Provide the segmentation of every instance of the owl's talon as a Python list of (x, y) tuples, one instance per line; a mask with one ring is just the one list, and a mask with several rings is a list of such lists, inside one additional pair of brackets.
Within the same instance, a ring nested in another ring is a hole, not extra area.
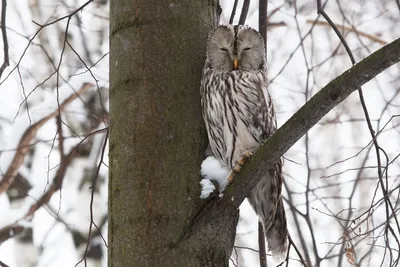
[(254, 154), (254, 153), (250, 151), (246, 151), (243, 155), (243, 159), (246, 160), (250, 159)]
[(248, 151), (243, 154), (243, 155), (236, 163), (233, 167), (228, 177), (228, 181), (231, 182), (236, 175), (241, 172), (242, 167), (246, 162), (253, 154), (252, 152)]
[(237, 174), (238, 173), (241, 171), (242, 166), (240, 164), (236, 164), (233, 168), (233, 172), (234, 170)]
[(230, 172), (228, 176), (228, 181), (231, 182), (235, 176), (239, 173), (240, 173), (242, 166), (237, 163), (235, 165)]
[(236, 176), (236, 175), (235, 171), (232, 170), (229, 174), (227, 179), (228, 179), (229, 182), (232, 182), (234, 177)]
[(234, 167), (235, 171), (240, 172), (241, 168), (241, 166), (243, 166), (247, 161), (249, 159), (253, 156), (253, 152), (249, 151), (246, 151), (238, 161), (237, 161), (235, 166)]

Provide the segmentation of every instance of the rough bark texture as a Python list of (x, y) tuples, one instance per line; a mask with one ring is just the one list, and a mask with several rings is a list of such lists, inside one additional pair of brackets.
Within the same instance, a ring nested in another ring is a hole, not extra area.
[[(195, 235), (190, 235), (190, 223), (195, 212), (201, 209), (205, 202), (199, 200), (200, 165), (203, 158), (206, 138), (201, 119), (199, 88), (201, 72), (204, 62), (204, 56), (207, 34), (218, 22), (219, 5), (217, 0), (187, 1), (113, 0), (111, 4), (110, 49), (111, 111), (110, 148), (109, 223), (109, 266), (164, 266), (172, 267), (227, 266), (233, 244), (238, 213), (232, 212), (197, 231)], [(222, 230), (214, 225), (224, 226)]]

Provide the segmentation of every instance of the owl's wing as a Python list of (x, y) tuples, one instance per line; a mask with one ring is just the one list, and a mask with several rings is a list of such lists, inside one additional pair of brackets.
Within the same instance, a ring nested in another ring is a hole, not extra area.
[(218, 92), (217, 84), (215, 80), (215, 76), (214, 74), (207, 61), (204, 66), (202, 76), (200, 88), (202, 110), (202, 114), (208, 134), (209, 144), (208, 148), (206, 152), (206, 156), (215, 155), (218, 159), (222, 160), (224, 152), (226, 148), (223, 137), (223, 129), (220, 125), (223, 120), (223, 114), (218, 106), (222, 100), (221, 96)]
[(275, 112), (271, 97), (267, 89), (267, 83), (261, 84), (259, 89), (257, 90), (259, 95), (259, 103), (258, 109), (255, 114), (255, 118), (254, 122), (255, 126), (260, 128), (262, 135), (262, 140), (264, 141), (267, 139), (276, 131), (277, 127)]
[[(275, 255), (281, 255), (286, 251), (287, 245), (287, 238), (288, 234), (286, 217), (281, 195), (283, 179), (282, 167), (283, 163), (281, 158), (272, 164), (269, 170), (253, 189), (249, 196), (249, 201), (259, 216), (264, 227), (265, 233), (268, 243), (269, 250)], [(259, 91), (259, 105), (255, 114), (254, 123), (255, 127), (259, 129), (262, 136), (261, 140), (265, 141), (276, 131), (277, 127), (275, 112), (271, 97), (267, 89), (267, 84), (261, 84)]]

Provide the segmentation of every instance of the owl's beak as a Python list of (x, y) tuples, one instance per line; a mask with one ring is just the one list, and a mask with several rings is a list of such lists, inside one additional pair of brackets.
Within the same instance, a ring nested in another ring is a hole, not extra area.
[(236, 70), (238, 69), (238, 59), (236, 58), (234, 58), (233, 63), (233, 69)]

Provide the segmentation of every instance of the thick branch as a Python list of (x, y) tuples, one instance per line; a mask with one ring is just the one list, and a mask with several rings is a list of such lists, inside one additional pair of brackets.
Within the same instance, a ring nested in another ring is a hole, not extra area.
[(270, 165), (279, 158), (292, 146), (312, 127), (324, 116), (337, 105), (347, 98), (350, 94), (382, 72), (394, 64), (400, 61), (400, 38), (375, 52), (333, 80), (315, 95), (302, 107), (274, 134), (259, 149), (256, 153), (243, 168), (241, 172), (225, 190), (223, 199), (217, 197), (206, 203), (189, 227), (192, 235), (201, 235), (201, 231), (208, 225), (215, 227), (222, 227), (213, 219), (223, 216), (227, 217), (236, 212), (240, 205), (255, 185), (268, 170)]
[(0, 266), (3, 267), (10, 267), (1, 261), (0, 262)]

